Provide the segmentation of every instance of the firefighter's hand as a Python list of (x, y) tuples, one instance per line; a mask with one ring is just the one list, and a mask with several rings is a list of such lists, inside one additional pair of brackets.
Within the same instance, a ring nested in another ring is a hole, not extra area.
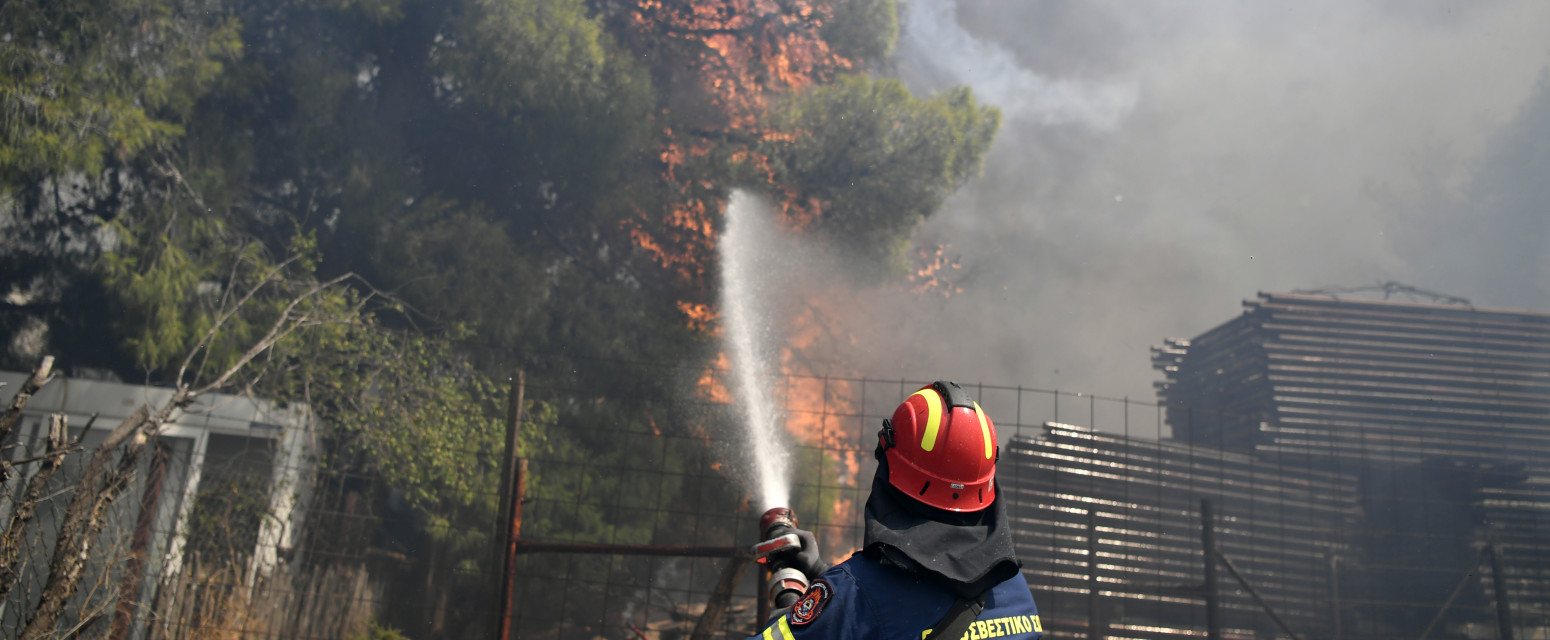
[(829, 565), (821, 557), (816, 539), (812, 532), (795, 528), (794, 532), (801, 541), (801, 549), (791, 554), (789, 558), (790, 566), (801, 571), (810, 581), (817, 578), (829, 569)]

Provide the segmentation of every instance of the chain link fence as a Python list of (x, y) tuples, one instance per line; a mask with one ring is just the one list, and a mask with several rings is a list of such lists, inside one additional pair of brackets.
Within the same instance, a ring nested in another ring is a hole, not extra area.
[[(1442, 456), (1417, 461), (1342, 443), (1340, 455), (1173, 440), (1169, 419), (1226, 420), (1205, 410), (1167, 413), (1155, 402), (994, 385), (967, 385), (996, 425), (1001, 442), (1000, 478), (1024, 568), (1050, 638), (1205, 638), (1213, 626), (1222, 638), (1497, 638), (1504, 621), (1518, 640), (1550, 639), (1550, 480), (1521, 465)], [(154, 639), (233, 638), (494, 638), (497, 632), (503, 550), (495, 521), (473, 523), (416, 511), (398, 487), (295, 450), (297, 425), (253, 419), (224, 426), (189, 418), (157, 439), (107, 518), (86, 576), (57, 625), (55, 637)], [(758, 568), (730, 554), (755, 542), (761, 506), (747, 499), (747, 445), (725, 428), (728, 407), (699, 392), (683, 424), (572, 425), (574, 441), (610, 443), (529, 457), (521, 507), (520, 541), (512, 613), (514, 638), (689, 639), (728, 568), (744, 567), (709, 637), (740, 637), (757, 632)], [(928, 381), (786, 376), (777, 391), (788, 430), (773, 435), (791, 452), (792, 506), (834, 562), (859, 549), (877, 427), (902, 399)], [(22, 539), (20, 570), (0, 613), (0, 638), (17, 638), (44, 590), (55, 532), (86, 458), (104, 430), (98, 426), (49, 481)], [(39, 394), (4, 452), (15, 463), (39, 455), (49, 414), (64, 408), (77, 435), (87, 416), (62, 397)], [(0, 518), (9, 522), (37, 465), (23, 463), (6, 483)], [(1214, 545), (1208, 557), (1202, 501), (1210, 501)], [(629, 553), (605, 553), (594, 545), (627, 545)], [(465, 452), (484, 463), (497, 452)]]

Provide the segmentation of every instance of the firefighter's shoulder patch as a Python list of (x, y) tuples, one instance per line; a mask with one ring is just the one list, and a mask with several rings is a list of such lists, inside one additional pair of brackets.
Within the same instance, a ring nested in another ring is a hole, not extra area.
[(801, 626), (809, 624), (817, 618), (833, 594), (833, 590), (830, 584), (821, 578), (813, 582), (803, 596), (792, 606), (789, 616), (792, 625)]

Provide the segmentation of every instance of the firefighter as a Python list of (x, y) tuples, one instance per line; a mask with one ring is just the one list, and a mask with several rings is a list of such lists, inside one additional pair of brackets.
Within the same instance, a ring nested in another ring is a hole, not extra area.
[(774, 618), (760, 636), (765, 640), (845, 640), (867, 638), (966, 640), (999, 639), (1038, 640), (1043, 626), (1014, 552), (1004, 501), (998, 500), (994, 472), (999, 453), (993, 423), (967, 392), (954, 382), (937, 382), (921, 388), (900, 404), (879, 431), (875, 454), (879, 463), (865, 510), (865, 543), (862, 550), (832, 569), (822, 562), (812, 533), (798, 530), (802, 548), (788, 558), (788, 564), (804, 572), (812, 583), (797, 602)]

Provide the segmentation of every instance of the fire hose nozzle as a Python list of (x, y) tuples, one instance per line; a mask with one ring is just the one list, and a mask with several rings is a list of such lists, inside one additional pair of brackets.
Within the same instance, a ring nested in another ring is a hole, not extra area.
[(767, 538), (772, 537), (771, 532), (780, 525), (795, 529), (797, 525), (797, 517), (791, 509), (783, 507), (774, 507), (761, 514), (759, 530)]
[(752, 552), (757, 562), (764, 563), (770, 555), (786, 549), (800, 549), (801, 544), (800, 540), (796, 534), (785, 534), (759, 543), (753, 546)]
[(769, 600), (777, 609), (792, 606), (809, 587), (806, 576), (800, 571), (787, 565), (790, 552), (801, 550), (801, 540), (795, 533), (797, 522), (795, 514), (788, 508), (778, 507), (766, 511), (760, 518), (760, 531), (766, 540), (755, 545), (752, 550), (757, 561), (766, 565), (770, 573), (767, 593)]

